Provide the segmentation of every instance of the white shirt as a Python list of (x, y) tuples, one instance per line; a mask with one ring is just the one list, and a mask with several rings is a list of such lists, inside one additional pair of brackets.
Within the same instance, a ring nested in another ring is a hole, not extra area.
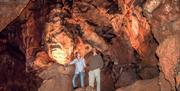
[(71, 64), (75, 64), (75, 74), (79, 74), (79, 72), (84, 72), (84, 67), (86, 67), (85, 61), (84, 58), (78, 58), (80, 59), (76, 58), (71, 62), (69, 63)]

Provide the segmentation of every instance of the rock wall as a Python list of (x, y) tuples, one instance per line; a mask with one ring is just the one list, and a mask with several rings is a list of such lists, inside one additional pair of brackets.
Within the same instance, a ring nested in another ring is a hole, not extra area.
[(1, 18), (0, 25), (0, 31), (1, 31), (10, 23), (16, 18), (18, 17), (25, 7), (26, 7), (30, 0), (19, 0), (15, 1), (5, 0), (1, 0), (0, 3), (0, 20)]
[[(36, 74), (36, 72), (26, 72), (26, 68), (25, 61), (26, 63), (25, 56), (18, 47), (18, 46), (10, 44), (11, 43), (4, 41), (3, 43), (1, 40), (0, 45), (0, 67), (0, 80), (1, 78), (0, 85), (0, 91), (37, 91), (39, 86), (40, 86), (42, 81)], [(5, 36), (2, 34), (0, 34), (1, 38)]]
[[(102, 73), (102, 88), (106, 88), (102, 91), (110, 91), (120, 87), (120, 91), (130, 91), (134, 88), (138, 91), (146, 91), (146, 88), (141, 85), (147, 83), (147, 87), (152, 85), (157, 84), (159, 85), (154, 87), (155, 91), (170, 91), (171, 88), (174, 91), (179, 89), (179, 54), (179, 37), (180, 32), (179, 1), (177, 0), (95, 0), (56, 0), (52, 1), (46, 0), (31, 0), (27, 5), (26, 8), (22, 8), (27, 4), (25, 3), (21, 6), (20, 6), (23, 10), (18, 10), (18, 13), (14, 14), (8, 13), (11, 11), (5, 6), (1, 6), (9, 12), (1, 11), (4, 16), (16, 18), (13, 22), (10, 22), (14, 19), (8, 18), (2, 18), (1, 22), (3, 31), (0, 34), (0, 44), (7, 46), (6, 44), (16, 46), (24, 56), (24, 62), (20, 65), (23, 65), (26, 73), (33, 71), (39, 74), (47, 71), (52, 67), (52, 63), (56, 62), (62, 65), (72, 60), (76, 51), (80, 51), (81, 55), (87, 58), (92, 47), (96, 47), (102, 55), (105, 64)], [(47, 84), (56, 84), (55, 80), (57, 75), (61, 75), (66, 73), (59, 73), (56, 69), (57, 74), (52, 76), (52, 79), (47, 80)], [(62, 82), (67, 81), (67, 85), (71, 80), (69, 76), (65, 75), (61, 78), (68, 76), (66, 80), (60, 79)], [(41, 76), (45, 83), (42, 83), (40, 90), (45, 86), (46, 88), (46, 79)], [(4, 55), (10, 55), (5, 53), (2, 45), (2, 53), (1, 57)], [(8, 4), (8, 0), (2, 2)], [(63, 91), (69, 91), (71, 88)], [(72, 71), (68, 74), (72, 75)], [(57, 69), (59, 65), (54, 68)], [(15, 6), (15, 0), (13, 4)], [(7, 16), (11, 14), (13, 16)], [(105, 79), (108, 82), (104, 82)], [(53, 87), (49, 87), (50, 90)], [(106, 76), (107, 74), (111, 75)], [(59, 71), (63, 72), (63, 70)]]
[[(153, 91), (179, 91), (179, 77), (178, 73), (179, 61), (180, 53), (179, 55), (180, 49), (179, 45), (180, 41), (179, 42), (180, 38), (179, 22), (180, 15), (179, 14), (179, 6), (180, 2), (177, 0), (170, 0), (172, 1), (166, 0), (147, 0), (143, 5), (143, 13), (146, 17), (148, 20), (148, 21), (150, 24), (152, 32), (156, 40), (159, 44), (159, 45), (157, 48), (156, 53), (159, 59), (159, 63), (158, 63), (160, 71), (160, 75), (158, 79), (157, 78), (156, 81), (158, 80), (158, 85), (160, 86), (155, 87), (155, 86), (151, 88), (156, 89)], [(130, 91), (134, 91), (134, 89), (140, 91), (148, 91), (148, 89), (141, 89), (144, 87), (138, 86), (134, 86), (138, 83), (138, 85), (141, 83), (140, 81), (140, 83), (137, 82), (130, 86), (126, 88), (119, 89), (118, 91), (126, 91), (126, 90)], [(150, 82), (147, 84), (149, 85), (152, 83)], [(142, 82), (146, 82), (146, 80), (142, 81)], [(156, 80), (155, 79), (151, 79), (154, 80)]]
[[(174, 88), (177, 87), (179, 83), (176, 80), (176, 76), (179, 76), (177, 75), (176, 66), (178, 65), (179, 51), (179, 41), (180, 31), (178, 27), (179, 25), (179, 17), (180, 19), (179, 11), (180, 13), (179, 6), (180, 2), (176, 0), (169, 1), (167, 0), (155, 0), (151, 2), (147, 2), (144, 7), (148, 7), (148, 5), (153, 8), (152, 10), (145, 8), (147, 16), (152, 27), (152, 30), (153, 34), (160, 45), (158, 47), (156, 52), (158, 57), (159, 57), (159, 65), (161, 70), (165, 76), (165, 78), (171, 85), (173, 91), (177, 90), (179, 88)], [(155, 2), (156, 2), (156, 4), (152, 3)], [(149, 12), (150, 11), (152, 12)]]

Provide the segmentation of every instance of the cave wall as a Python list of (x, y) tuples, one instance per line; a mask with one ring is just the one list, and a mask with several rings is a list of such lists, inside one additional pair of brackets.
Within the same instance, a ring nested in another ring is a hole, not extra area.
[(12, 37), (17, 39), (19, 38), (17, 38), (18, 34), (14, 35), (14, 33), (10, 32), (7, 34), (10, 36), (6, 36), (6, 34), (2, 33), (0, 34), (1, 38), (0, 45), (0, 67), (0, 80), (1, 78), (0, 85), (0, 90), (3, 91), (36, 91), (40, 85), (42, 81), (36, 74), (36, 72), (28, 72), (26, 71), (26, 67), (25, 63), (26, 63), (25, 55), (20, 49), (18, 45), (16, 45), (18, 42), (7, 41), (6, 38), (12, 39), (10, 38)]
[[(143, 1), (137, 2), (139, 1), (112, 1), (100, 0), (96, 2), (94, 1), (78, 1), (71, 2), (65, 1), (51, 1), (53, 2), (41, 0), (39, 1), (31, 1), (21, 14), (16, 20), (26, 24), (19, 26), (24, 29), (22, 30), (23, 42), (23, 49), (27, 51), (26, 54), (28, 61), (32, 54), (32, 50), (39, 48), (41, 42), (48, 40), (46, 39), (42, 40), (42, 38), (36, 38), (37, 36), (46, 37), (48, 31), (55, 33), (61, 30), (67, 32), (73, 40), (78, 38), (75, 37), (80, 37), (78, 41), (86, 42), (92, 46), (96, 46), (103, 51), (108, 50), (108, 47), (117, 46), (120, 41), (125, 41), (119, 44), (130, 47), (124, 49), (129, 49), (130, 53), (124, 53), (124, 54), (131, 55), (132, 47), (141, 55), (141, 60), (151, 60), (156, 61), (156, 58), (152, 55), (155, 49), (157, 44), (154, 40), (150, 32), (150, 28), (146, 19), (142, 14), (142, 10), (140, 7)], [(144, 51), (149, 48), (153, 51)], [(56, 21), (56, 20), (60, 23), (51, 23)], [(51, 29), (52, 27), (55, 28), (53, 32)], [(123, 54), (126, 50), (121, 50)], [(114, 60), (122, 59), (120, 57)], [(56, 2), (59, 2), (59, 4), (55, 5)], [(52, 37), (53, 35), (47, 35)], [(62, 26), (64, 28), (59, 28)], [(58, 34), (56, 35), (60, 38)], [(31, 46), (33, 48), (28, 48)], [(81, 9), (85, 8), (85, 10)], [(81, 31), (83, 34), (82, 36)], [(59, 13), (59, 18), (58, 16)], [(114, 52), (109, 52), (112, 53)]]
[[(0, 21), (0, 31), (1, 31), (11, 22), (20, 15), (20, 14), (27, 5), (28, 4), (30, 0), (21, 0), (13, 1), (5, 0), (1, 0), (0, 3), (0, 12), (1, 10), (0, 15), (0, 19), (3, 21)], [(10, 6), (12, 7), (9, 7)]]
[[(107, 78), (109, 83), (113, 83), (111, 86), (115, 88), (124, 87), (133, 84), (135, 81), (155, 78), (159, 76), (158, 82), (161, 83), (160, 88), (166, 87), (170, 86), (173, 90), (178, 89), (178, 80), (179, 80), (176, 69), (178, 69), (179, 47), (179, 5), (179, 0), (150, 0), (99, 0), (96, 1), (92, 0), (60, 0), (56, 1), (40, 0), (32, 0), (27, 3), (17, 6), (18, 13), (13, 14), (9, 13), (10, 8), (4, 8), (7, 12), (1, 10), (2, 16), (8, 14), (6, 18), (2, 17), (1, 23), (2, 25), (0, 35), (0, 43), (5, 46), (9, 45), (12, 46), (16, 46), (24, 56), (23, 63), (20, 65), (24, 66), (25, 72), (31, 72), (32, 68), (38, 72), (42, 69), (47, 69), (52, 62), (57, 62), (61, 64), (66, 63), (72, 59), (74, 52), (79, 51), (85, 58), (91, 50), (92, 47), (96, 47), (102, 55), (105, 63), (102, 74), (103, 74), (102, 82)], [(2, 45), (2, 55), (11, 55), (5, 53)], [(113, 89), (110, 87), (102, 91), (109, 91)], [(7, 3), (9, 1), (2, 1), (0, 4)], [(103, 82), (103, 88), (108, 84)], [(104, 76), (110, 73), (109, 77)], [(18, 7), (22, 7), (20, 11)], [(159, 74), (159, 68), (160, 70), (160, 77)], [(139, 84), (138, 82), (134, 84)], [(14, 1), (13, 5), (15, 5)]]
[[(179, 57), (180, 56), (179, 53), (180, 49), (179, 44), (180, 41), (179, 40), (180, 35), (178, 26), (179, 26), (179, 7), (180, 1), (176, 0), (170, 0), (172, 1), (166, 0), (147, 0), (143, 5), (143, 13), (146, 17), (151, 27), (152, 33), (159, 45), (157, 48), (156, 52), (157, 56), (159, 59), (159, 63), (158, 63), (160, 71), (160, 73), (159, 77), (151, 80), (153, 83), (154, 84), (155, 84), (159, 87), (152, 87), (152, 89), (147, 89), (151, 84), (150, 80), (143, 80), (136, 83), (126, 88), (119, 89), (116, 91), (148, 91), (153, 89), (155, 91), (179, 91), (179, 77), (178, 73)], [(149, 85), (144, 88), (140, 84), (148, 82), (147, 84)], [(157, 78), (158, 82), (154, 82), (156, 81)]]
[[(176, 0), (169, 1), (167, 0), (155, 0), (150, 2), (150, 1), (146, 3), (145, 8), (145, 13), (151, 25), (153, 34), (157, 41), (158, 41), (159, 45), (156, 51), (157, 55), (159, 58), (159, 63), (160, 69), (165, 78), (169, 83), (171, 87), (171, 90), (175, 91), (176, 90), (180, 91), (179, 90), (178, 73), (177, 69), (179, 57), (179, 41), (180, 31), (178, 27), (180, 24), (178, 23), (180, 17), (179, 12), (180, 6), (179, 8), (180, 1)], [(156, 4), (152, 3), (155, 2), (156, 2)], [(151, 7), (152, 8), (147, 8), (147, 7)]]

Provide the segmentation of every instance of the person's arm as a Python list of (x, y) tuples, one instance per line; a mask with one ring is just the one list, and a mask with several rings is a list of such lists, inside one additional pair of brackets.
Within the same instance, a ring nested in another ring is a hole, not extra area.
[(70, 64), (75, 64), (75, 59), (69, 63)]
[(83, 66), (86, 67), (86, 63), (84, 57), (83, 60)]

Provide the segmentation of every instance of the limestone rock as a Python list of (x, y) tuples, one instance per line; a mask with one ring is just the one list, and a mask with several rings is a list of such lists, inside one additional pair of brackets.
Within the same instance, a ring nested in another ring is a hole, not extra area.
[(76, 91), (97, 91), (91, 87), (86, 87), (84, 88), (80, 88), (73, 90)]
[(175, 35), (177, 36), (170, 36), (162, 42), (162, 45), (161, 43), (157, 50), (157, 54), (159, 58), (159, 62), (160, 70), (164, 73), (165, 77), (165, 79), (167, 79), (171, 85), (173, 89), (175, 89), (176, 83), (174, 78), (176, 77), (175, 74), (175, 69), (177, 62), (178, 64), (178, 59), (180, 56), (180, 46), (179, 48), (180, 42), (179, 35)]
[(167, 38), (167, 37), (172, 35), (175, 34), (180, 34), (180, 31), (178, 27), (180, 25), (179, 22), (180, 21), (179, 18), (180, 16), (179, 1), (175, 0), (173, 0), (171, 3), (171, 1), (166, 0), (163, 2), (165, 3), (161, 5), (152, 13), (152, 17), (149, 20), (150, 23), (152, 27), (152, 31), (154, 36), (159, 43), (163, 42), (163, 40)]
[(159, 71), (157, 67), (144, 67), (146, 68), (142, 68), (139, 73), (140, 78), (143, 79), (151, 79), (155, 77), (159, 76)]
[(1, 0), (0, 3), (0, 21), (1, 19), (0, 24), (0, 31), (1, 31), (11, 22), (20, 15), (20, 14), (26, 6), (30, 0), (18, 0), (14, 1), (6, 0)]
[(40, 91), (72, 91), (72, 75), (74, 70), (73, 70), (74, 68), (72, 66), (66, 67), (63, 66), (55, 63), (56, 64), (53, 64), (45, 70), (38, 75), (44, 80), (39, 89), (37, 90)]
[(153, 78), (155, 79), (145, 80), (141, 80), (137, 81), (133, 84), (129, 86), (122, 88), (117, 89), (116, 91), (161, 91), (160, 88), (158, 84), (158, 78)]
[(162, 0), (151, 0), (147, 1), (144, 5), (144, 8), (147, 12), (151, 13), (161, 4)]

